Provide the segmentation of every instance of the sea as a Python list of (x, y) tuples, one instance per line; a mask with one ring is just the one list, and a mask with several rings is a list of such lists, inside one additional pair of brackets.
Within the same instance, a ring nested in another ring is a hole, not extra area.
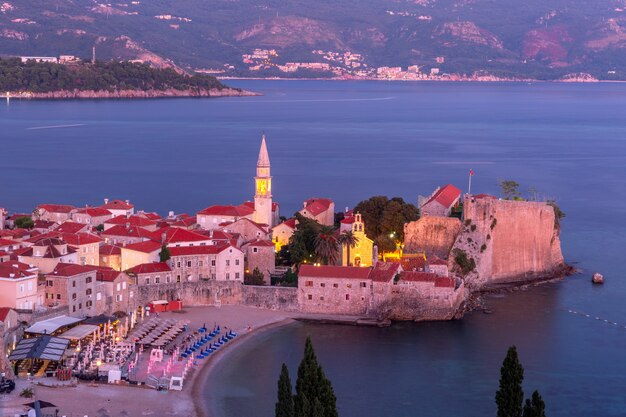
[[(38, 203), (100, 204), (104, 198), (130, 199), (136, 207), (166, 215), (169, 211), (193, 213), (211, 204), (238, 204), (253, 197), (255, 165), (262, 133), (266, 134), (272, 167), (274, 199), (281, 204), (281, 215), (290, 216), (310, 197), (332, 197), (339, 211), (373, 195), (399, 196), (410, 202), (449, 182), (467, 192), (470, 168), (474, 171), (471, 192), (499, 194), (499, 180), (516, 180), (524, 194), (557, 201), (566, 216), (562, 223), (562, 245), (565, 259), (581, 272), (562, 281), (486, 298), (491, 314), (475, 312), (458, 321), (431, 323), (397, 323), (385, 329), (296, 323), (261, 334), (228, 355), (207, 383), (206, 406), (221, 417), (273, 416), (277, 380), (282, 362), (288, 365), (294, 381), (306, 336), (311, 336), (320, 362), (333, 384), (341, 417), (420, 416), (495, 416), (495, 398), (501, 364), (509, 345), (516, 345), (525, 370), (524, 389), (528, 397), (536, 388), (545, 399), (548, 416), (626, 416), (626, 279), (624, 269), (626, 242), (626, 84), (502, 83), (234, 80), (226, 83), (263, 94), (257, 97), (201, 99), (18, 101), (0, 104), (0, 205), (14, 212), (30, 212)], [(605, 275), (605, 285), (591, 285), (591, 274), (598, 271)]]

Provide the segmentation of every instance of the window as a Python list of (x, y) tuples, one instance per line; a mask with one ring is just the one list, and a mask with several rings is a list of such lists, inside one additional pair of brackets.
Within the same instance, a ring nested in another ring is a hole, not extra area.
[(308, 300), (312, 300), (312, 294), (309, 294), (308, 296)]
[(123, 283), (122, 281), (122, 289), (126, 290), (125, 289), (127, 288), (127, 284), (125, 280)]
[(235, 273), (235, 279), (239, 279), (240, 277), (240, 273), (236, 272), (238, 273)]
[(346, 284), (346, 288), (352, 288), (352, 284)]
[(91, 307), (93, 304), (91, 300), (88, 300), (86, 303), (86, 307), (88, 308), (92, 308)]
[(130, 291), (129, 296), (129, 298), (133, 298), (134, 293), (132, 292), (134, 291)]
[(52, 287), (53, 285), (53, 281), (51, 280), (47, 280), (46, 282), (46, 286), (48, 287)]
[(99, 301), (102, 299), (102, 295), (99, 291), (96, 295), (96, 300)]
[(225, 265), (228, 266), (230, 266), (230, 260), (226, 260), (226, 261)]
[(92, 277), (87, 277), (86, 279), (86, 283), (91, 283), (92, 281)]
[(73, 306), (72, 309), (73, 312), (76, 312), (76, 306)]
[(181, 267), (181, 263), (179, 262), (177, 262), (177, 267), (180, 268)]
[(345, 297), (346, 301), (349, 301), (350, 299), (350, 294), (346, 294)]
[(367, 287), (367, 283), (365, 282), (361, 282), (360, 285), (361, 288), (365, 288)]
[(19, 288), (19, 292), (22, 293), (24, 293), (25, 289), (24, 284), (20, 284)]
[(187, 267), (191, 267), (192, 266), (192, 262), (191, 261), (187, 261)]
[(145, 284), (148, 285), (150, 284), (150, 279), (148, 276), (145, 280)]
[(92, 294), (92, 289), (90, 288), (86, 290), (86, 295), (89, 296)]
[(202, 261), (198, 261), (198, 266), (201, 267), (203, 266), (203, 262)]
[(76, 287), (76, 282), (74, 279), (72, 282), (72, 287)]
[(215, 259), (211, 260), (211, 266), (215, 266), (216, 265), (216, 261), (214, 260)]
[(333, 286), (334, 288), (338, 288), (338, 284), (336, 283), (334, 283)]
[(28, 291), (32, 291), (33, 287), (33, 282), (31, 281), (30, 280), (27, 284)]
[(60, 300), (61, 298), (61, 294), (57, 294), (57, 300)]
[(320, 300), (323, 301), (324, 301), (324, 296), (320, 296)]
[(122, 296), (121, 294), (117, 294), (116, 297), (116, 302), (118, 302), (122, 301)]
[(228, 273), (226, 273), (226, 280), (229, 280), (230, 278), (230, 274)]
[(320, 287), (324, 288), (325, 287), (325, 283), (320, 283)]
[(166, 283), (167, 283), (169, 284), (171, 280), (171, 278), (168, 274), (166, 277)]
[(72, 300), (76, 300), (77, 299), (77, 295), (78, 294), (74, 293), (72, 295)]
[(181, 281), (181, 276), (179, 275), (177, 275), (176, 280), (177, 283), (180, 283)]
[(117, 291), (119, 292), (121, 289), (121, 284), (119, 283), (117, 283), (116, 288)]
[(305, 284), (306, 287), (312, 287), (313, 285), (313, 281), (306, 281)]
[(82, 303), (79, 303), (78, 308), (81, 309), (82, 309)]
[(238, 265), (236, 266), (240, 265), (240, 260), (238, 259), (235, 260), (235, 265)]

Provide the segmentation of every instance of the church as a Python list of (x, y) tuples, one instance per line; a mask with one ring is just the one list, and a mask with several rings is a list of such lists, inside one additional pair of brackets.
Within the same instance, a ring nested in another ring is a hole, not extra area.
[(271, 228), (275, 226), (279, 223), (279, 204), (272, 202), (272, 179), (270, 169), (271, 169), (269, 157), (267, 149), (265, 133), (263, 135), (256, 168), (255, 185), (254, 208), (253, 220), (257, 223), (266, 224)]

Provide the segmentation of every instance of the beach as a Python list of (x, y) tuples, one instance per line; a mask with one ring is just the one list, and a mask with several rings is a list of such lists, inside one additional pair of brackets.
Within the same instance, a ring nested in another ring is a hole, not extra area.
[[(239, 335), (214, 354), (199, 364), (186, 380), (182, 391), (157, 391), (146, 387), (122, 386), (84, 383), (68, 386), (52, 387), (37, 385), (37, 381), (18, 380), (16, 389), (12, 394), (1, 396), (1, 417), (10, 416), (28, 410), (23, 405), (36, 399), (51, 402), (59, 411), (59, 416), (76, 417), (91, 416), (104, 417), (129, 417), (140, 416), (213, 417), (206, 408), (202, 397), (206, 392), (205, 387), (209, 374), (219, 362), (226, 359), (228, 352), (234, 351), (236, 346), (251, 339), (265, 330), (292, 322), (295, 313), (290, 313), (258, 309), (244, 306), (224, 306), (222, 307), (189, 307), (179, 312), (162, 313), (160, 317), (190, 320), (190, 329), (196, 329), (205, 325), (210, 328), (218, 323), (223, 329), (231, 329)], [(35, 395), (34, 399), (19, 398), (19, 392), (28, 387), (32, 388)], [(51, 408), (44, 411), (53, 413), (55, 409)]]

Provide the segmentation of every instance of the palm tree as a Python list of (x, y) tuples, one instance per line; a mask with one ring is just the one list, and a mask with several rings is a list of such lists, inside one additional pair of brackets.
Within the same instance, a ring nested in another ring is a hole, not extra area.
[(339, 244), (343, 246), (345, 245), (347, 249), (347, 266), (350, 266), (351, 262), (350, 250), (358, 244), (359, 240), (354, 234), (353, 231), (345, 231), (340, 234), (337, 240)]
[(334, 229), (329, 226), (322, 226), (315, 239), (315, 255), (329, 265), (336, 265), (339, 249), (338, 241)]

